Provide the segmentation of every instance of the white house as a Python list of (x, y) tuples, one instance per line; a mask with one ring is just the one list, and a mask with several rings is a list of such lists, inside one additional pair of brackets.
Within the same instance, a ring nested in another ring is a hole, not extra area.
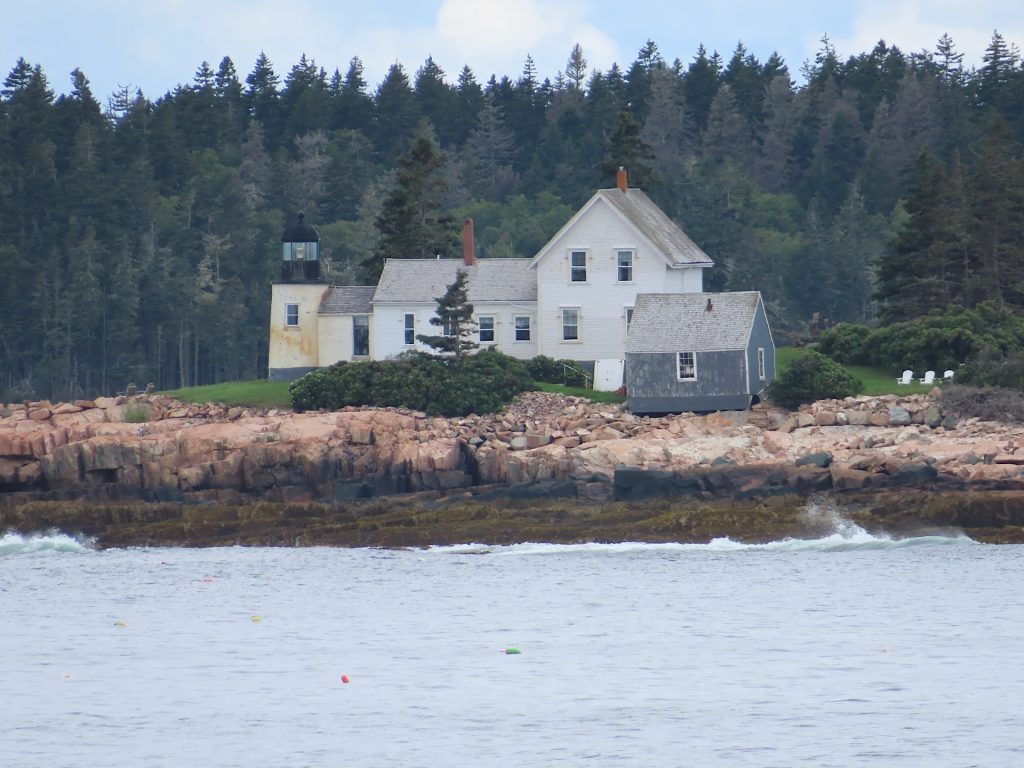
[[(616, 188), (599, 190), (532, 259), (475, 259), (471, 220), (465, 222), (463, 259), (387, 260), (377, 286), (326, 286), (309, 279), (309, 264), (298, 270), (287, 258), (297, 250), (287, 237), (314, 238), (312, 227), (290, 227), (283, 237), (286, 260), (283, 283), (273, 285), (270, 344), (270, 379), (288, 379), (341, 360), (385, 359), (413, 349), (426, 349), (414, 337), (438, 332), (429, 322), (436, 312), (436, 299), (444, 294), (460, 269), (467, 273), (468, 296), (478, 325), (477, 342), (524, 360), (539, 354), (575, 360), (594, 370), (606, 389), (621, 386), (627, 334), (637, 294), (702, 293), (704, 269), (714, 266), (710, 258), (640, 190), (628, 188), (625, 171), (619, 170)], [(319, 253), (317, 248), (305, 247), (298, 253)], [(602, 366), (613, 374), (601, 376)]]

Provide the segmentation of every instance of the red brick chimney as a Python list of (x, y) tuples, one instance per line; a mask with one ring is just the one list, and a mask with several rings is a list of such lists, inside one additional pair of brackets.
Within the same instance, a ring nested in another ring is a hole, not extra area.
[(472, 218), (465, 218), (463, 225), (463, 258), (465, 266), (471, 266), (475, 264), (474, 245), (474, 226)]
[(627, 179), (627, 173), (624, 167), (620, 166), (617, 171), (616, 176), (616, 186), (623, 192), (627, 192), (628, 188)]

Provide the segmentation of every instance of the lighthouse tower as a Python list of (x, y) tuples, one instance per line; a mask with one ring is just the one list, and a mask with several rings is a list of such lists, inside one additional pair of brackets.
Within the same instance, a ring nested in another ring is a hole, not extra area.
[(272, 285), (269, 357), (269, 380), (292, 380), (318, 367), (318, 308), (328, 287), (321, 282), (320, 239), (316, 229), (305, 222), (303, 213), (299, 213), (295, 221), (286, 227), (282, 235), (281, 281)]

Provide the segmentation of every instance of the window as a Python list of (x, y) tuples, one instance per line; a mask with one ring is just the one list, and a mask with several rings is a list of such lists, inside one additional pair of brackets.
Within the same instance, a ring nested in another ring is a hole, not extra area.
[(695, 353), (691, 352), (680, 352), (677, 356), (677, 377), (679, 381), (688, 381), (696, 379)]
[(587, 251), (575, 250), (570, 252), (570, 280), (574, 283), (587, 281)]
[(296, 303), (290, 303), (285, 305), (285, 325), (291, 327), (297, 327), (299, 324), (299, 305)]
[(562, 339), (566, 341), (579, 341), (579, 308), (562, 308)]
[(631, 250), (617, 250), (617, 282), (633, 282), (633, 264), (634, 252)]
[(764, 381), (766, 377), (765, 352), (764, 348), (757, 348), (758, 369), (758, 373), (760, 381)]
[(369, 316), (363, 315), (353, 316), (353, 356), (369, 356)]
[(494, 342), (495, 338), (495, 318), (492, 316), (480, 316), (478, 321), (479, 331), (479, 339), (480, 343), (485, 343)]
[(406, 313), (404, 316), (404, 337), (403, 341), (405, 345), (413, 345), (415, 342), (415, 315), (411, 313)]
[(456, 323), (452, 318), (448, 317), (442, 319), (442, 335), (449, 337), (455, 336)]
[(634, 308), (632, 307), (625, 307), (626, 331), (628, 335), (631, 324), (633, 318)]
[(514, 316), (515, 330), (515, 341), (531, 341), (531, 324), (529, 316)]

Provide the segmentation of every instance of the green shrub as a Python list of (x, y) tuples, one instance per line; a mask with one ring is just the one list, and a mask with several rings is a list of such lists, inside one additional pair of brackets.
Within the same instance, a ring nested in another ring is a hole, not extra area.
[(457, 361), (453, 358), (414, 354), (387, 361), (342, 363), (312, 372), (292, 383), (289, 390), (295, 410), (338, 409), (348, 405), (410, 408), (435, 415), (452, 416), (499, 411), (519, 393), (533, 388), (530, 373), (522, 362), (494, 350), (485, 350)]
[(539, 355), (526, 361), (526, 366), (533, 381), (557, 384), (562, 384), (572, 387), (585, 387), (587, 383), (586, 376), (579, 372), (582, 366), (576, 361), (565, 359), (553, 359), (543, 355)]
[(837, 326), (822, 334), (819, 350), (842, 362), (851, 362), (900, 370), (937, 370), (952, 369), (988, 350), (1007, 357), (1010, 353), (1024, 351), (1024, 316), (991, 303), (984, 303), (971, 309), (956, 307), (935, 311), (924, 317), (872, 329), (860, 345), (859, 359), (854, 359), (858, 331)]
[(850, 364), (865, 364), (870, 356), (864, 348), (872, 329), (863, 325), (847, 323), (841, 323), (821, 333), (818, 340), (817, 350), (822, 353), (841, 363)]
[(787, 408), (794, 408), (800, 405), (823, 399), (848, 397), (862, 391), (863, 384), (830, 358), (815, 351), (805, 351), (790, 364), (768, 388), (768, 399), (777, 404)]

